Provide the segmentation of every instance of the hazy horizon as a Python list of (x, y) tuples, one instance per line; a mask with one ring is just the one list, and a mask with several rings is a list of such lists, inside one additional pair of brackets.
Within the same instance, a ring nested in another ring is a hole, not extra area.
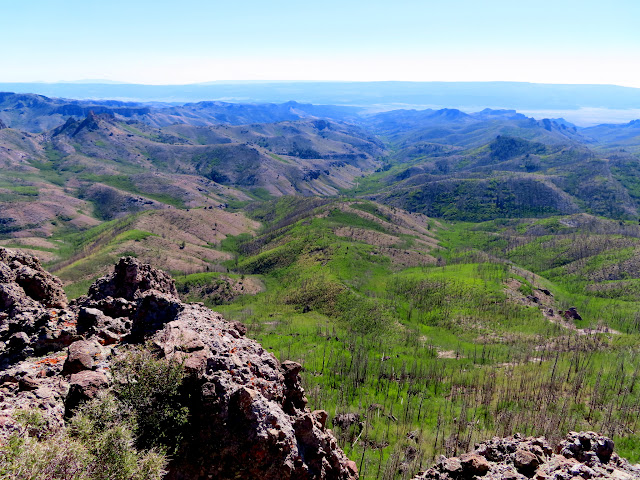
[(100, 83), (96, 79), (91, 81), (36, 83), (0, 83), (0, 90), (40, 94), (50, 97), (94, 101), (110, 100), (162, 104), (180, 104), (204, 101), (221, 101), (231, 103), (281, 104), (291, 101), (321, 105), (337, 105), (357, 107), (363, 112), (372, 113), (397, 109), (457, 108), (468, 113), (485, 109), (512, 109), (535, 118), (562, 118), (579, 126), (589, 126), (605, 123), (625, 123), (640, 118), (640, 89), (602, 85), (539, 84), (519, 82), (364, 82), (226, 81), (184, 85), (149, 85), (112, 82)]

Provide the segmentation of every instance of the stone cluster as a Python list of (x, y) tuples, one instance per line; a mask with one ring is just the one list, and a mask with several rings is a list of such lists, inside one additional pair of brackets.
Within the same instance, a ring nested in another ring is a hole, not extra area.
[(185, 383), (193, 400), (189, 431), (169, 465), (168, 480), (258, 478), (266, 480), (320, 479), (353, 480), (359, 478), (355, 463), (347, 459), (327, 425), (327, 412), (309, 410), (300, 377), (301, 366), (293, 362), (281, 363), (258, 343), (245, 337), (246, 329), (241, 323), (231, 322), (200, 304), (184, 304), (178, 297), (173, 280), (168, 275), (132, 258), (122, 258), (111, 274), (95, 282), (84, 297), (68, 303), (59, 280), (43, 270), (36, 258), (0, 247), (0, 440), (18, 428), (12, 414), (18, 409), (40, 409), (52, 429), (59, 428), (79, 404), (94, 397), (111, 384), (110, 364), (131, 344), (147, 344), (159, 358), (177, 358), (184, 363), (188, 375)]

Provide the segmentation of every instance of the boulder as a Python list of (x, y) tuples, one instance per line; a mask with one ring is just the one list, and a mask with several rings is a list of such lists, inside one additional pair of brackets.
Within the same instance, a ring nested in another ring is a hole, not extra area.
[(529, 451), (521, 448), (517, 450), (513, 456), (513, 461), (514, 465), (519, 472), (528, 476), (532, 475), (540, 464), (540, 462), (536, 455)]
[(68, 394), (65, 401), (65, 415), (69, 417), (80, 404), (96, 397), (100, 391), (108, 387), (109, 382), (105, 374), (97, 371), (85, 370), (71, 375), (69, 382), (70, 386)]
[(460, 456), (460, 462), (465, 475), (470, 476), (482, 476), (486, 474), (490, 469), (490, 465), (488, 461), (483, 457), (475, 453), (471, 453), (469, 454), (464, 454)]
[(67, 299), (63, 289), (61, 281), (41, 268), (32, 268), (23, 264), (16, 271), (15, 282), (22, 287), (27, 296), (41, 303), (44, 307), (51, 308), (64, 308), (67, 304)]
[(106, 354), (100, 344), (94, 339), (90, 340), (82, 340), (72, 343), (68, 348), (68, 355), (63, 368), (63, 374), (74, 374), (86, 370), (94, 370), (100, 361), (106, 359)]
[(562, 312), (560, 312), (566, 320), (582, 320), (582, 318), (575, 307), (571, 307), (567, 310)]

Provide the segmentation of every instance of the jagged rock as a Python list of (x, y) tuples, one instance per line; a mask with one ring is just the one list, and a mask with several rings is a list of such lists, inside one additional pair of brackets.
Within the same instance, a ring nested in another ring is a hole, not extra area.
[(59, 279), (51, 275), (43, 269), (38, 259), (20, 252), (0, 247), (0, 369), (20, 361), (35, 352), (40, 353), (57, 347), (59, 338), (74, 332), (69, 332), (65, 323), (69, 319), (53, 308), (64, 308), (67, 304), (67, 299)]
[(162, 293), (158, 291), (153, 290), (145, 292), (139, 299), (136, 315), (133, 320), (131, 335), (139, 340), (146, 335), (152, 334), (176, 318), (178, 314), (184, 307), (178, 298), (166, 293)]
[(326, 414), (312, 414), (307, 408), (299, 377), (300, 365), (293, 362), (285, 362), (282, 366), (256, 342), (239, 335), (234, 324), (227, 322), (219, 315), (200, 305), (186, 305), (171, 322), (153, 336), (153, 342), (165, 357), (179, 357), (197, 381), (198, 389), (195, 394), (201, 401), (193, 410), (193, 423), (201, 426), (194, 434), (193, 440), (187, 443), (170, 466), (168, 479), (214, 478), (227, 479), (238, 478), (285, 479), (346, 479), (357, 478), (357, 471), (337, 447), (335, 438), (326, 427)]
[(560, 312), (566, 320), (582, 320), (582, 318), (575, 307), (570, 307), (568, 310)]
[(614, 442), (610, 439), (590, 431), (588, 432), (570, 432), (565, 439), (558, 445), (557, 450), (559, 453), (568, 458), (575, 458), (579, 461), (589, 464), (598, 463), (608, 463), (611, 459), (614, 449)]
[[(108, 296), (98, 300), (92, 297), (84, 296), (71, 303), (73, 307), (80, 308), (80, 314), (83, 307), (87, 309), (97, 310), (107, 317), (114, 318), (129, 319), (136, 310), (137, 302), (124, 299), (125, 298), (115, 298)], [(92, 320), (86, 317), (83, 321), (83, 328), (90, 328)], [(130, 329), (131, 325), (124, 324), (125, 328)], [(94, 319), (96, 322), (100, 319)]]
[(154, 269), (149, 265), (143, 264), (133, 257), (123, 257), (116, 266), (113, 273), (96, 281), (90, 288), (88, 295), (92, 300), (102, 300), (108, 297), (125, 299), (131, 301), (135, 300), (144, 292), (152, 290), (178, 298), (178, 293), (175, 287), (175, 283), (171, 277), (162, 271)]
[(497, 437), (477, 445), (473, 453), (456, 457), (441, 457), (435, 466), (415, 477), (414, 480), (463, 480), (481, 477), (487, 480), (524, 480), (529, 477), (538, 480), (564, 480), (591, 479), (628, 480), (640, 478), (640, 465), (633, 466), (613, 452), (613, 441), (594, 432), (570, 432), (565, 440), (557, 445), (555, 454), (546, 439), (532, 437), (524, 438), (517, 434), (513, 436), (502, 438)]
[(2, 274), (3, 284), (16, 284), (21, 287), (27, 297), (40, 303), (45, 307), (55, 307), (64, 308), (67, 304), (67, 299), (63, 289), (61, 281), (44, 270), (41, 265), (39, 260), (35, 257), (19, 252), (0, 247), (0, 261), (3, 265)]
[(306, 406), (308, 401), (306, 397), (303, 389), (300, 384), (299, 374), (302, 369), (301, 365), (295, 362), (289, 361), (284, 361), (281, 365), (281, 370), (284, 376), (285, 385), (284, 396), (284, 400), (283, 405), (286, 412), (292, 414), (298, 410), (303, 410)]
[(79, 334), (89, 336), (97, 336), (103, 345), (111, 345), (119, 342), (126, 334), (130, 333), (131, 323), (128, 318), (114, 318), (107, 315), (99, 309), (95, 308), (80, 307), (77, 316), (77, 330)]
[(36, 269), (26, 266), (20, 266), (16, 272), (16, 283), (21, 286), (27, 295), (31, 298), (41, 303), (46, 307), (55, 307), (62, 308), (66, 307), (67, 301), (62, 285), (60, 281), (43, 270)]
[[(190, 429), (168, 467), (167, 480), (259, 478), (265, 480), (354, 480), (358, 478), (356, 464), (346, 458), (326, 424), (328, 415), (325, 411), (309, 411), (300, 376), (301, 366), (294, 362), (280, 363), (256, 342), (247, 338), (245, 325), (230, 322), (200, 304), (187, 305), (180, 302), (172, 278), (132, 258), (121, 258), (113, 273), (92, 284), (88, 295), (72, 302), (68, 310), (50, 310), (51, 305), (66, 305), (66, 299), (57, 289), (58, 281), (46, 274), (32, 257), (0, 249), (0, 305), (6, 305), (0, 316), (0, 357), (5, 367), (0, 372), (0, 439), (16, 428), (10, 416), (17, 408), (33, 408), (41, 410), (54, 431), (81, 404), (109, 387), (109, 362), (126, 349), (118, 343), (151, 344), (159, 358), (178, 358), (186, 367), (188, 396), (192, 399)], [(49, 355), (22, 361), (15, 350)], [(19, 278), (30, 279), (25, 290), (18, 282)]]
[(8, 127), (0, 118), (0, 129), (4, 129), (8, 128)]

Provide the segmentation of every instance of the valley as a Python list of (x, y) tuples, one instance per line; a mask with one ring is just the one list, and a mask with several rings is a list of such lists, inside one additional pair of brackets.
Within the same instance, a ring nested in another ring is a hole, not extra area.
[(581, 128), (560, 119), (535, 120), (509, 110), (485, 110), (472, 114), (450, 109), (365, 114), (353, 108), (297, 104), (240, 105), (217, 102), (160, 106), (91, 101), (78, 102), (25, 95), (1, 94), (0, 149), (0, 245), (38, 256), (48, 270), (60, 278), (68, 298), (84, 298), (95, 279), (109, 273), (120, 257), (129, 256), (172, 274), (182, 302), (198, 302), (245, 326), (248, 334), (281, 361), (298, 361), (310, 410), (324, 409), (338, 443), (364, 479), (410, 479), (433, 464), (439, 455), (454, 456), (472, 449), (475, 443), (517, 432), (559, 442), (568, 431), (593, 430), (615, 439), (618, 454), (640, 462), (640, 401), (637, 383), (640, 370), (640, 207), (638, 138), (635, 123)]

